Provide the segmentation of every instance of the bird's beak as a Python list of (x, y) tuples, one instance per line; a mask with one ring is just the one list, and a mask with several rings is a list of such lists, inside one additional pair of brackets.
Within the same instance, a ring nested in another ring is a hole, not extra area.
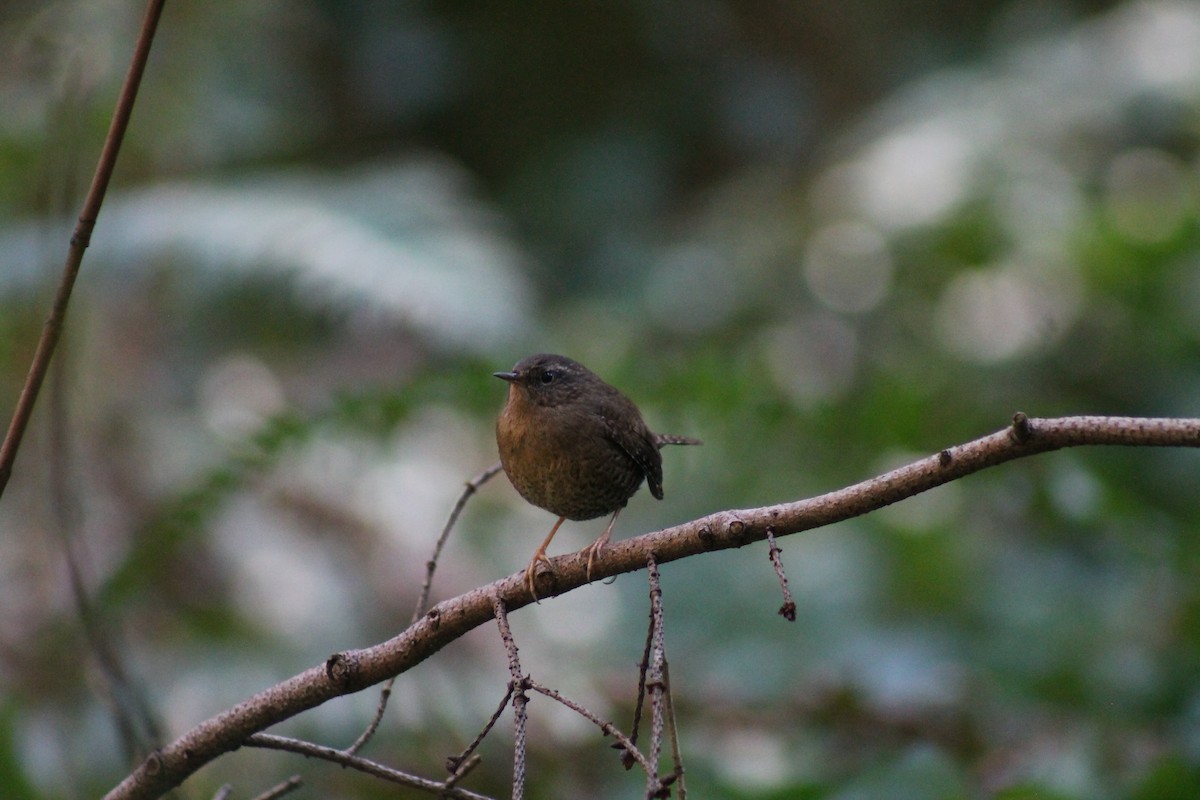
[(494, 372), (493, 376), (510, 383), (516, 382), (520, 375), (516, 372)]

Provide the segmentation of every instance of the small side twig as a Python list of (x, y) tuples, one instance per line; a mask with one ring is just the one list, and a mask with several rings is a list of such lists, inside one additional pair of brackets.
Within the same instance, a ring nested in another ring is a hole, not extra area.
[[(497, 474), (502, 468), (501, 462), (497, 462), (475, 476), (465, 484), (465, 488), (456, 502), (435, 545), (430, 558), (426, 563), (426, 574), (409, 625), (415, 623), (426, 610), (434, 575), (440, 555), (449, 536), (468, 500), (481, 486)], [(380, 698), (373, 716), (367, 727), (354, 743), (345, 751), (352, 755), (358, 753), (374, 735), (377, 731), (389, 702), (396, 678), (395, 675), (386, 681), (380, 693)]]
[(442, 782), (422, 778), (340, 750), (273, 734), (256, 733), (244, 740), (243, 745), (253, 747), (291, 752), (331, 762), (401, 785), (455, 800), (495, 800), (488, 797)]
[(451, 773), (444, 782), (445, 787), (449, 788), (453, 787), (464, 778), (476, 767), (481, 763), (482, 759), (478, 754), (473, 754), (451, 771)]
[(494, 726), (512, 698), (514, 690), (514, 684), (510, 681), (505, 694), (496, 710), (481, 731), (462, 753), (456, 756), (449, 756), (446, 761), (446, 767), (452, 778), (459, 774), (464, 769), (463, 764), (468, 762), (474, 752)]
[(496, 619), (508, 658), (511, 681), (511, 691), (514, 714), (514, 771), (512, 795), (513, 800), (523, 800), (526, 775), (526, 738), (528, 697), (525, 691), (530, 681), (522, 673), (518, 651), (508, 623), (506, 607), (498, 593), (493, 595), (493, 607)]
[(766, 526), (765, 533), (769, 548), (769, 556), (779, 580), (784, 601), (778, 612), (782, 616), (789, 622), (794, 622), (796, 618), (796, 607), (781, 560), (781, 551), (776, 542), (773, 526)]
[(555, 700), (584, 717), (600, 728), (603, 733), (613, 737), (616, 743), (638, 764), (649, 774), (650, 765), (646, 758), (629, 738), (623, 734), (611, 723), (602, 719), (588, 709), (565, 697), (555, 690), (541, 685), (532, 680), (528, 680), (528, 688)]
[[(631, 742), (636, 745), (642, 716), (646, 689), (646, 677), (650, 664), (650, 659), (655, 627), (655, 622), (653, 611), (648, 616), (649, 620), (642, 658), (639, 664), (639, 677), (636, 701), (630, 737)], [(635, 762), (627, 750), (622, 756), (622, 762), (626, 770), (630, 770)]]
[[(684, 779), (684, 770), (681, 751), (679, 743), (678, 730), (669, 673), (669, 663), (664, 659), (663, 671), (666, 694), (667, 728), (671, 743), (674, 772), (670, 779), (678, 781), (679, 793), (679, 800), (686, 800), (686, 787)], [(669, 781), (664, 781), (664, 785), (668, 785)]]
[(397, 676), (392, 676), (384, 684), (380, 692), (380, 697), (372, 718), (363, 732), (345, 751), (348, 755), (355, 755), (367, 744), (377, 731), (389, 702)]
[(502, 465), (499, 461), (469, 479), (455, 504), (435, 545), (432, 555), (426, 563), (426, 574), (410, 624), (416, 621), (426, 609), (434, 575), (440, 555), (449, 536), (467, 502), (481, 486), (501, 471)]
[[(299, 788), (304, 783), (299, 775), (292, 776), (259, 794), (251, 800), (275, 800)], [(233, 784), (227, 783), (220, 787), (211, 800), (228, 800), (233, 794)]]
[(253, 800), (275, 800), (299, 788), (303, 783), (300, 775), (293, 775), (284, 781), (270, 788), (253, 798)]

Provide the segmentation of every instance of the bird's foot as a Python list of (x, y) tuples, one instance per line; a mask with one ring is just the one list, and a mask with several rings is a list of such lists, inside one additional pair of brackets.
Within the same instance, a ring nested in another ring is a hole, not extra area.
[(525, 578), (527, 587), (535, 602), (540, 603), (536, 588), (536, 582), (538, 567), (543, 563), (549, 571), (556, 572), (554, 565), (541, 549), (532, 558), (525, 572)]
[(581, 553), (586, 555), (587, 560), (586, 569), (586, 578), (589, 583), (591, 582), (591, 575), (594, 561), (603, 551), (607, 545), (608, 537), (602, 536), (584, 549)]

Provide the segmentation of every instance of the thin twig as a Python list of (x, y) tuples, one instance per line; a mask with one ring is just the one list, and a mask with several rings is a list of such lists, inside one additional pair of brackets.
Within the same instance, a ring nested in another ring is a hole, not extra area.
[[(650, 658), (655, 626), (653, 610), (648, 615), (648, 625), (642, 658), (639, 664), (639, 676), (637, 694), (631, 732), (629, 739), (636, 745), (638, 738), (646, 691), (646, 678), (650, 663)], [(626, 770), (631, 769), (634, 763), (630, 754), (627, 752), (622, 755), (622, 762)]]
[(464, 763), (468, 760), (497, 722), (512, 697), (515, 686), (510, 680), (505, 694), (494, 713), (481, 731), (462, 753), (456, 756), (448, 757), (446, 763), (447, 770), (452, 773), (452, 777), (460, 771)]
[(768, 554), (780, 583), (782, 593), (784, 601), (778, 612), (782, 616), (790, 622), (794, 622), (796, 618), (796, 607), (781, 560), (781, 551), (776, 542), (773, 527), (767, 526), (765, 533), (769, 547)]
[(392, 676), (385, 683), (380, 692), (380, 696), (374, 713), (368, 725), (360, 735), (344, 752), (352, 755), (357, 754), (376, 733), (381, 722), (389, 702), (397, 676)]
[(456, 785), (481, 763), (482, 759), (479, 754), (473, 754), (460, 763), (451, 773), (444, 782), (445, 787), (450, 788)]
[(82, 565), (89, 560), (80, 556), (81, 544), (78, 539), (80, 524), (79, 502), (72, 479), (73, 466), (65, 369), (66, 361), (61, 357), (53, 363), (49, 392), (49, 430), (50, 438), (49, 481), (55, 516), (55, 524), (66, 564), (69, 589), (85, 640), (103, 681), (104, 699), (108, 701), (126, 755), (130, 760), (142, 757), (162, 742), (161, 728), (151, 705), (138, 681), (131, 679), (121, 655), (123, 651), (113, 632), (105, 624), (89, 596)]
[[(416, 622), (426, 609), (437, 564), (445, 544), (458, 518), (470, 497), (485, 483), (493, 477), (503, 468), (498, 461), (475, 476), (465, 484), (465, 488), (456, 502), (435, 545), (430, 558), (426, 563), (426, 573), (413, 614), (410, 621), (410, 625)], [(345, 751), (352, 755), (359, 752), (377, 731), (388, 705), (395, 681), (395, 677), (391, 677), (385, 684), (381, 691), (380, 698), (373, 716), (367, 727), (354, 743)]]
[(415, 789), (458, 800), (493, 800), (495, 799), (437, 781), (422, 778), (346, 752), (308, 742), (270, 734), (256, 733), (244, 740), (244, 746), (286, 751), (324, 760)]
[(642, 768), (648, 774), (652, 768), (646, 758), (638, 749), (634, 743), (610, 722), (603, 720), (588, 709), (565, 697), (555, 690), (541, 685), (531, 679), (527, 681), (530, 690), (540, 693), (555, 700), (584, 717), (600, 728), (603, 733), (612, 737)]
[(651, 768), (647, 778), (646, 800), (660, 796), (663, 786), (659, 777), (658, 768), (665, 720), (663, 666), (665, 659), (664, 630), (661, 583), (657, 564), (652, 553), (647, 561), (650, 589), (650, 599), (653, 635), (652, 651), (646, 686), (651, 698), (651, 737), (649, 753), (647, 759)]
[(256, 796), (253, 800), (275, 800), (299, 788), (303, 783), (300, 775), (293, 775), (284, 781), (270, 788)]
[[(673, 527), (612, 543), (595, 561), (592, 574), (612, 575), (644, 569), (651, 552), (659, 565), (704, 553), (741, 547), (764, 538), (767, 525), (781, 537), (859, 516), (956, 479), (1013, 460), (1068, 447), (1098, 445), (1173, 447), (1200, 447), (1200, 418), (1178, 419), (1083, 416), (1043, 419), (1021, 417), (1005, 428), (848, 487), (811, 498), (765, 507), (720, 511)], [(336, 697), (357, 692), (409, 670), (469, 632), (495, 618), (494, 599), (499, 594), (509, 612), (532, 603), (521, 571), (439, 603), (401, 634), (371, 647), (337, 653), (322, 663), (262, 691), (198, 725), (150, 755), (106, 795), (107, 800), (152, 800), (184, 782), (190, 775), (223, 754), (243, 746), (248, 731), (260, 731)], [(586, 565), (572, 555), (552, 559), (558, 572), (555, 596), (587, 584)]]
[(518, 649), (509, 627), (505, 605), (498, 593), (492, 596), (495, 617), (508, 658), (511, 683), (512, 702), (514, 713), (514, 771), (512, 795), (513, 800), (523, 800), (526, 777), (526, 738), (528, 697), (525, 692), (528, 682), (522, 671), (519, 659)]
[(3, 443), (0, 447), (0, 497), (4, 491), (11, 476), (16, 456), (63, 328), (68, 305), (79, 270), (109, 184), (130, 118), (155, 32), (165, 0), (149, 0), (130, 66), (125, 78), (92, 182), (71, 239), (66, 260), (57, 290)]
[(485, 483), (501, 471), (502, 465), (499, 461), (469, 479), (455, 504), (436, 543), (431, 557), (426, 564), (426, 574), (411, 621), (414, 622), (425, 612), (435, 571), (443, 548), (451, 532), (470, 497)]
[(677, 782), (679, 790), (679, 800), (686, 800), (686, 786), (684, 778), (685, 773), (679, 741), (677, 722), (673, 700), (672, 688), (669, 673), (669, 661), (663, 660), (663, 673), (666, 696), (667, 728), (671, 743), (674, 770), (673, 777)]
[(220, 787), (211, 800), (228, 800), (232, 793), (233, 789), (232, 784), (226, 783)]

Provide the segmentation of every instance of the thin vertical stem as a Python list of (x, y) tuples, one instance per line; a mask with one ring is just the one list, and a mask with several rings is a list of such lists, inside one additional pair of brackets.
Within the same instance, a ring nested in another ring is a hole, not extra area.
[(522, 671), (517, 648), (508, 623), (506, 608), (502, 599), (497, 593), (493, 598), (493, 609), (508, 658), (512, 691), (512, 702), (514, 713), (514, 771), (512, 795), (513, 800), (523, 800), (526, 775), (526, 739), (527, 717), (526, 706), (528, 702), (527, 689), (527, 681)]
[(647, 798), (656, 797), (662, 788), (659, 770), (665, 716), (664, 699), (664, 677), (665, 649), (663, 631), (662, 595), (659, 571), (655, 560), (652, 554), (648, 560), (652, 628), (653, 632), (650, 664), (646, 686), (651, 698), (651, 738), (647, 760), (651, 766), (647, 779)]
[(11, 476), (15, 459), (53, 355), (61, 335), (72, 290), (109, 184), (131, 115), (157, 26), (165, 0), (149, 0), (142, 26), (94, 176), (72, 237), (62, 275), (9, 427), (0, 449), (0, 497), (4, 491)]

